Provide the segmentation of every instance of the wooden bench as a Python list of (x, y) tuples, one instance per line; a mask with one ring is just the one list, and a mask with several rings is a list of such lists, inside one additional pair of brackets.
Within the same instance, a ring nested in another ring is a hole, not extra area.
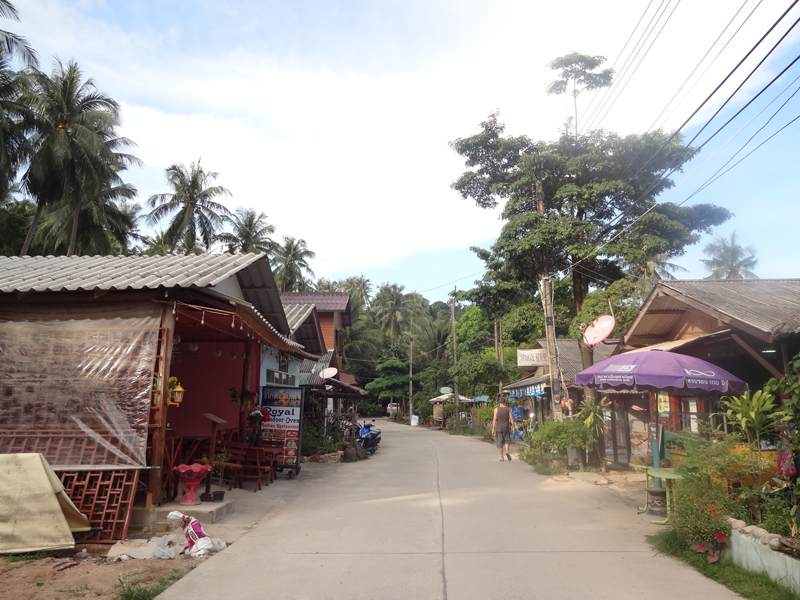
[(221, 464), (222, 476), (224, 482), (226, 470), (231, 472), (229, 491), (234, 487), (242, 487), (241, 483), (243, 479), (253, 479), (255, 483), (254, 492), (261, 490), (261, 481), (265, 475), (269, 475), (272, 470), (270, 466), (266, 464), (261, 448), (250, 446), (241, 442), (224, 441), (220, 443), (220, 448), (225, 450), (230, 456), (227, 462)]

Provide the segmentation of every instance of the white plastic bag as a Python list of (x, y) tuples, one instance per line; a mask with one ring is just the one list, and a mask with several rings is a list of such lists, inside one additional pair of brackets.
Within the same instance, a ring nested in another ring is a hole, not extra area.
[(178, 511), (173, 511), (168, 514), (168, 520), (174, 524), (183, 531), (189, 546), (189, 554), (193, 557), (199, 557), (204, 555), (214, 548), (210, 539), (200, 523), (195, 518), (183, 514)]
[(223, 541), (219, 539), (215, 538), (209, 538), (212, 545), (211, 552), (219, 552), (227, 547), (227, 544)]
[(163, 537), (159, 540), (154, 551), (153, 558), (158, 559), (174, 559), (177, 554), (178, 538), (174, 533)]

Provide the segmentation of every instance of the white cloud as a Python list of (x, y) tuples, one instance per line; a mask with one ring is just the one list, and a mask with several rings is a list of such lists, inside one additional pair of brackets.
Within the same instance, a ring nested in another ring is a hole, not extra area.
[[(427, 61), (409, 60), (410, 68), (378, 72), (350, 63), (333, 68), (324, 56), (316, 67), (310, 59), (262, 52), (248, 39), (231, 39), (230, 50), (222, 55), (182, 49), (178, 23), (143, 32), (107, 21), (111, 7), (103, 2), (83, 11), (56, 0), (18, 1), (24, 32), (44, 56), (74, 57), (104, 90), (123, 103), (123, 133), (135, 141), (146, 168), (128, 174), (144, 201), (150, 193), (165, 191), (163, 171), (171, 163), (196, 160), (221, 173), (220, 183), (233, 191), (231, 206), (250, 205), (267, 213), (281, 235), (302, 236), (317, 253), (314, 269), (319, 276), (334, 270), (380, 265), (421, 250), (470, 245), (499, 233), (498, 211), (484, 211), (461, 199), (448, 186), (463, 170), (463, 162), (448, 147), (449, 140), (477, 132), (479, 122), (497, 107), (510, 133), (551, 140), (565, 117), (565, 98), (545, 97), (544, 88), (555, 76), (545, 65), (554, 57), (574, 50), (615, 57), (640, 15), (642, 4), (634, 1), (549, 3), (499, 2), (491, 10), (486, 3), (440, 3), (452, 44), (434, 48)], [(602, 126), (625, 133), (645, 130), (737, 8), (726, 1), (680, 6), (627, 89)], [(783, 4), (775, 0), (764, 4), (667, 125), (675, 127), (775, 16)], [(214, 24), (209, 22), (207, 35), (213, 36)], [(580, 96), (584, 108), (591, 96)]]

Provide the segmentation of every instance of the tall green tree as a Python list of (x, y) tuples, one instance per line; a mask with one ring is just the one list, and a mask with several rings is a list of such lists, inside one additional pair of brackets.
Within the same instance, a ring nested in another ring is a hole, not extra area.
[(369, 307), (371, 298), (372, 286), (369, 279), (363, 275), (359, 276), (351, 276), (342, 281), (337, 282), (337, 286), (338, 291), (343, 291), (351, 294), (351, 297), (356, 297), (360, 299), (364, 307)]
[(219, 173), (211, 171), (204, 171), (199, 160), (188, 167), (182, 164), (173, 164), (166, 169), (166, 177), (172, 192), (152, 195), (146, 203), (153, 209), (147, 217), (148, 224), (153, 225), (174, 213), (164, 234), (172, 253), (180, 242), (189, 251), (200, 244), (207, 250), (217, 238), (217, 233), (224, 224), (224, 217), (231, 217), (229, 210), (216, 199), (232, 195), (226, 188), (212, 184), (219, 177)]
[(275, 232), (275, 227), (267, 221), (267, 215), (250, 208), (239, 207), (232, 215), (222, 214), (223, 221), (231, 226), (232, 231), (219, 233), (216, 239), (227, 246), (230, 253), (273, 253), (277, 248), (277, 244), (271, 237)]
[(74, 251), (80, 213), (85, 204), (108, 189), (124, 185), (118, 174), (128, 165), (136, 163), (136, 157), (117, 151), (122, 147), (131, 145), (129, 140), (116, 136), (115, 129), (119, 122), (119, 106), (112, 98), (98, 91), (92, 79), (83, 80), (82, 71), (74, 61), (65, 65), (57, 60), (51, 75), (32, 69), (29, 74), (30, 86), (22, 96), (21, 101), (26, 107), (25, 127), (32, 132), (28, 140), (30, 156), (27, 169), (22, 179), (22, 189), (37, 200), (37, 208), (21, 251), (21, 256), (27, 252), (44, 209), (66, 201), (72, 209), (70, 240), (67, 250), (68, 256)]
[(405, 303), (406, 299), (403, 285), (384, 283), (379, 288), (373, 300), (371, 308), (384, 332), (392, 340), (396, 339), (400, 334), (409, 313)]
[[(469, 168), (452, 186), (465, 198), (472, 198), (479, 206), (492, 207), (505, 200), (502, 216), (505, 221), (501, 234), (491, 249), (492, 258), (501, 264), (505, 276), (536, 290), (540, 274), (568, 273), (571, 278), (575, 313), (579, 312), (591, 284), (605, 287), (623, 277), (622, 264), (638, 262), (645, 246), (649, 255), (663, 253), (679, 257), (687, 245), (698, 242), (700, 234), (731, 217), (728, 210), (712, 205), (678, 206), (668, 203), (656, 204), (656, 196), (673, 185), (667, 175), (673, 167), (691, 154), (692, 150), (660, 131), (624, 137), (601, 131), (577, 138), (566, 132), (555, 142), (534, 144), (524, 137), (505, 137), (494, 113), (482, 126), (482, 131), (472, 137), (454, 141), (451, 146), (464, 157)], [(537, 182), (542, 182), (543, 198), (535, 194)]]
[(315, 253), (308, 248), (305, 240), (284, 235), (283, 244), (274, 249), (273, 262), (276, 281), (280, 291), (284, 292), (299, 291), (313, 291), (313, 283), (305, 279), (306, 276), (313, 276), (314, 274), (309, 265), (308, 260), (315, 258)]
[(734, 230), (729, 239), (717, 235), (713, 241), (708, 243), (703, 251), (710, 259), (700, 259), (710, 273), (709, 279), (759, 279), (753, 271), (759, 260), (755, 257), (755, 250), (752, 246), (744, 247), (739, 244)]
[[(9, 56), (17, 58), (29, 66), (38, 67), (38, 54), (29, 44), (25, 38), (8, 31), (0, 30), (0, 52), (4, 53)], [(8, 0), (0, 0), (0, 18), (10, 19), (19, 22), (20, 20), (18, 12), (14, 5)]]
[(357, 296), (351, 296), (351, 325), (343, 329), (343, 357), (347, 372), (358, 372), (363, 363), (371, 363), (373, 367), (377, 364), (382, 348), (383, 338), (379, 327), (375, 321), (374, 316), (364, 305), (362, 300)]
[(560, 78), (550, 83), (546, 89), (547, 94), (554, 94), (558, 95), (568, 92), (572, 95), (574, 108), (574, 136), (578, 137), (578, 110), (577, 97), (584, 91), (590, 91), (610, 86), (613, 80), (614, 71), (610, 68), (597, 71), (606, 60), (605, 56), (590, 56), (573, 51), (566, 55), (556, 58), (548, 64), (549, 69), (561, 71)]

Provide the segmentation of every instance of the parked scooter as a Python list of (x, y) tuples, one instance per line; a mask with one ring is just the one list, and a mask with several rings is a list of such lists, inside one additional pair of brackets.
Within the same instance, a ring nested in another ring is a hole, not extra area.
[(369, 454), (374, 454), (377, 449), (381, 439), (381, 430), (374, 427), (374, 419), (372, 423), (366, 423), (362, 425), (356, 423), (356, 425), (359, 429), (357, 440)]

